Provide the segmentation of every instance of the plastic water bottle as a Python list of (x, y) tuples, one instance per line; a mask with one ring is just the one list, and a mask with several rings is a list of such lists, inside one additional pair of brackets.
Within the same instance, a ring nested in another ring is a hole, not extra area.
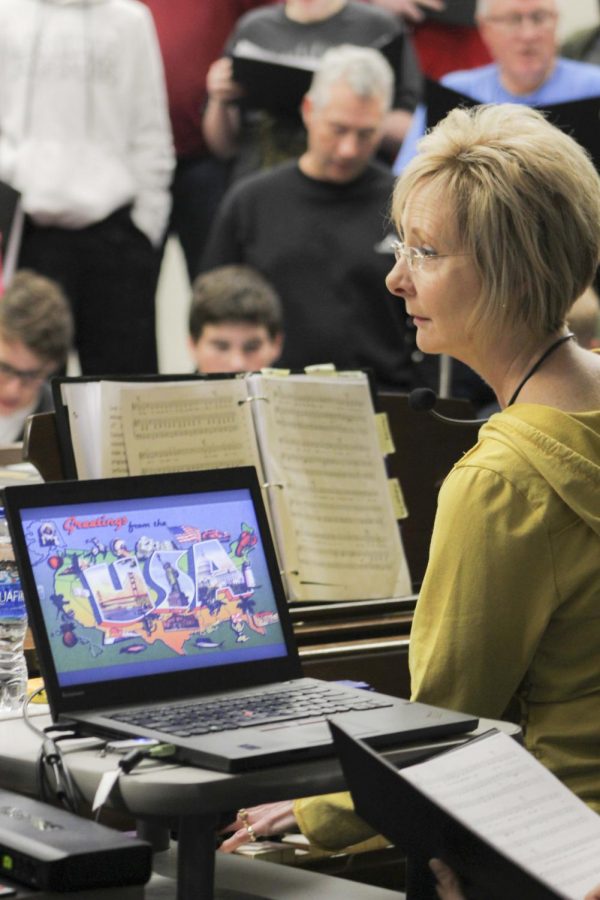
[(21, 707), (27, 689), (27, 669), (24, 651), (24, 642), (27, 626), (27, 620), (24, 599), (4, 510), (0, 506), (0, 712), (17, 710)]

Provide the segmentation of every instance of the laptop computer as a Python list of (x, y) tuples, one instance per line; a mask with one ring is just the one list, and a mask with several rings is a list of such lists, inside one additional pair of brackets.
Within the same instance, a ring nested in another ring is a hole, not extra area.
[[(478, 723), (473, 717), (350, 687), (334, 685), (341, 695), (331, 706), (322, 695), (329, 683), (303, 676), (256, 471), (249, 467), (165, 475), (46, 483), (5, 489), (5, 507), (53, 720), (76, 723), (83, 734), (150, 737), (177, 745), (178, 759), (225, 772), (333, 753), (326, 715), (339, 712), (352, 733), (378, 745), (470, 730)], [(189, 713), (182, 707), (199, 704), (203, 707)]]

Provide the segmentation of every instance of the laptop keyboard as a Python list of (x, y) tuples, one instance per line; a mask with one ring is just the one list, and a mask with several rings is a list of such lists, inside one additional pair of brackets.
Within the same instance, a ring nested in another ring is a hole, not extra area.
[(345, 689), (335, 685), (317, 684), (252, 695), (225, 697), (215, 701), (195, 701), (188, 704), (162, 706), (113, 714), (111, 718), (124, 723), (159, 731), (178, 737), (186, 737), (273, 723), (325, 716), (352, 711), (363, 711), (393, 705), (380, 696), (376, 698), (365, 691), (353, 689)]

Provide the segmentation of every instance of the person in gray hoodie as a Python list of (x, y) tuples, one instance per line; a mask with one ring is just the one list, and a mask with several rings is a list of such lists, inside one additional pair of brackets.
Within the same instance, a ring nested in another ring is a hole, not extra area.
[(0, 0), (0, 178), (19, 190), (26, 218), (19, 264), (59, 281), (72, 306), (76, 328), (76, 345), (84, 374), (136, 373), (157, 371), (154, 307), (162, 241), (170, 206), (169, 187), (174, 160), (162, 63), (151, 14), (141, 3), (125, 0)]

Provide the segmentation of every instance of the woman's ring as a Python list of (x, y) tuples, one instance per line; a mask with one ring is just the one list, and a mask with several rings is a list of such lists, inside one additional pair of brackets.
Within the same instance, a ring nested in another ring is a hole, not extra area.
[(258, 840), (257, 836), (252, 826), (248, 823), (247, 822), (245, 826), (248, 835), (250, 839), (250, 841), (255, 842)]
[(248, 821), (248, 813), (246, 809), (245, 808), (241, 808), (240, 810), (239, 808), (237, 815), (239, 819), (243, 822), (246, 827), (248, 827), (249, 822)]

